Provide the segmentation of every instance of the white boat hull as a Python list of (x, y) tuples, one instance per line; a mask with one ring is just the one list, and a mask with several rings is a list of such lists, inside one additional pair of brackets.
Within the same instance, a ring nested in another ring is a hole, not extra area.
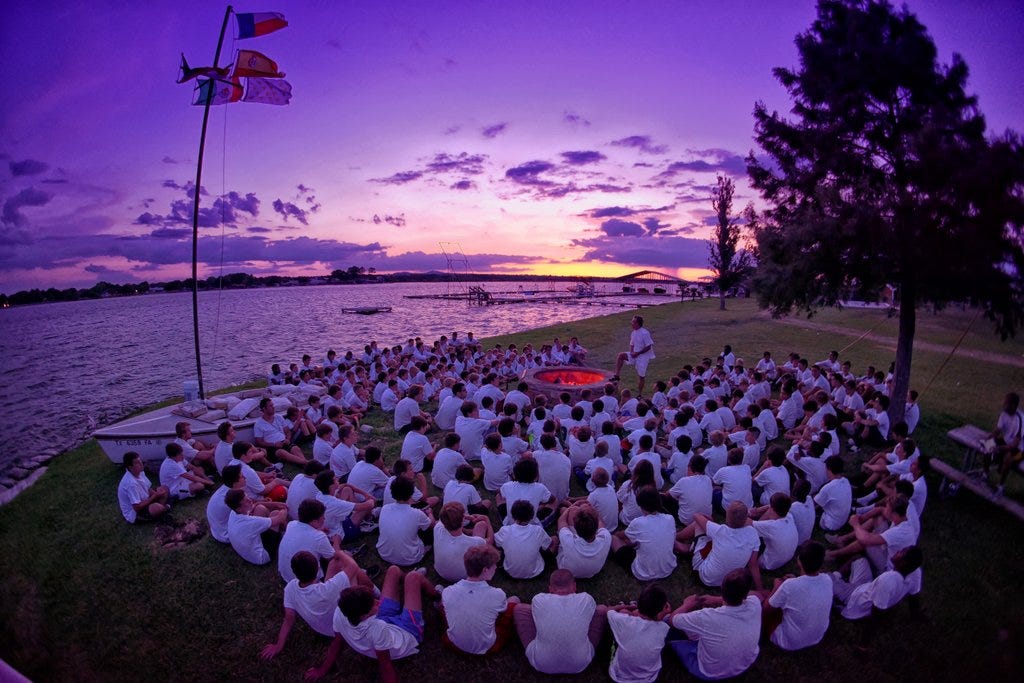
[[(138, 452), (144, 461), (157, 461), (166, 457), (165, 446), (176, 439), (175, 424), (184, 421), (192, 425), (192, 436), (209, 443), (216, 443), (218, 424), (181, 416), (171, 412), (174, 406), (169, 406), (132, 417), (94, 432), (93, 436), (109, 459), (116, 464), (122, 464), (124, 455), (131, 451)], [(237, 431), (236, 440), (249, 441), (253, 439), (253, 418), (237, 421), (231, 421)]]

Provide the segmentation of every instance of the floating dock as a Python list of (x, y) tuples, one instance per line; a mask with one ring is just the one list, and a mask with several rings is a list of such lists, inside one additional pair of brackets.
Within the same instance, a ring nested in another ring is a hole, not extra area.
[(353, 314), (368, 315), (380, 313), (387, 313), (392, 311), (392, 307), (388, 306), (366, 306), (364, 307), (345, 307), (341, 309), (341, 313)]

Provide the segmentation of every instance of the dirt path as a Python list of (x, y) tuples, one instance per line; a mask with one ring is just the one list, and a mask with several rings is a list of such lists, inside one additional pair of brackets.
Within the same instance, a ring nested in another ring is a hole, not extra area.
[[(957, 349), (956, 355), (966, 357), (985, 362), (1001, 364), (1024, 369), (1024, 357), (972, 349), (962, 346)], [(792, 326), (840, 335), (855, 339), (864, 333), (839, 326), (820, 323), (802, 318), (790, 317), (782, 317), (775, 321)], [(915, 340), (914, 349), (939, 353), (948, 354), (951, 347), (921, 340)], [(897, 338), (873, 333), (865, 336), (864, 339), (895, 350)]]

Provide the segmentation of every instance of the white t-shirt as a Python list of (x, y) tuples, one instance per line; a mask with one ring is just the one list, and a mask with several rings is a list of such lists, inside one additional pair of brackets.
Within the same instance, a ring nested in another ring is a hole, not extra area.
[(788, 563), (794, 557), (799, 541), (799, 532), (791, 514), (787, 514), (786, 518), (754, 521), (753, 526), (765, 543), (765, 547), (759, 558), (760, 566), (767, 570), (774, 570)]
[(431, 472), (431, 481), (438, 488), (443, 489), (448, 482), (454, 480), (456, 471), (459, 466), (468, 464), (462, 454), (457, 451), (447, 448), (442, 448), (437, 453), (435, 457), (433, 468)]
[(751, 475), (750, 468), (745, 464), (728, 465), (719, 469), (714, 475), (712, 480), (716, 484), (722, 485), (722, 508), (727, 508), (732, 502), (737, 501), (743, 502), (748, 508), (753, 506), (751, 487)]
[(454, 430), (461, 438), (461, 450), (469, 459), (480, 459), (484, 438), (492, 426), (489, 420), (467, 417), (460, 414), (456, 419)]
[(483, 484), (485, 489), (492, 492), (499, 490), (501, 486), (509, 481), (512, 469), (512, 462), (510, 457), (507, 453), (501, 452), (497, 453), (485, 448), (480, 454), (484, 471), (483, 478)]
[(356, 447), (347, 445), (343, 442), (339, 442), (332, 450), (329, 460), (329, 465), (336, 476), (340, 478), (350, 474), (357, 464), (356, 451)]
[(312, 449), (313, 459), (325, 466), (330, 466), (331, 458), (334, 448), (329, 441), (317, 436), (314, 441)]
[(503, 549), (505, 554), (503, 566), (506, 572), (514, 578), (527, 579), (537, 576), (544, 570), (544, 560), (539, 550), (550, 547), (551, 539), (541, 526), (530, 524), (523, 525), (516, 524), (509, 526), (504, 526), (495, 533), (494, 537), (495, 545)]
[[(334, 557), (334, 549), (326, 534), (310, 525), (295, 520), (288, 523), (280, 543), (277, 562), (279, 573), (284, 581), (288, 582), (295, 578), (291, 565), (291, 561), (294, 555), (301, 551), (308, 551), (318, 558), (328, 559)], [(318, 569), (318, 578), (323, 572)]]
[(805, 575), (785, 580), (768, 601), (770, 605), (783, 611), (782, 621), (771, 636), (771, 642), (785, 650), (797, 650), (815, 645), (821, 641), (828, 627), (833, 596), (832, 582), (829, 576), (822, 574), (812, 576)]
[(350, 582), (345, 572), (340, 572), (333, 577), (323, 582), (316, 581), (305, 587), (300, 587), (298, 579), (290, 579), (284, 590), (284, 607), (295, 611), (308, 625), (323, 636), (334, 637), (333, 621), (341, 591), (350, 586)]
[(673, 551), (676, 530), (674, 521), (670, 515), (662, 513), (645, 514), (632, 520), (625, 531), (625, 535), (636, 544), (636, 557), (632, 564), (632, 570), (635, 577), (642, 581), (662, 579), (670, 575), (677, 565), (676, 557)]
[(486, 581), (472, 581), (464, 579), (442, 590), (442, 602), (449, 628), (447, 634), (450, 641), (459, 649), (470, 654), (482, 654), (488, 651), (496, 640), (495, 623), (498, 616), (506, 609), (507, 601), (505, 591), (491, 586)]
[(446, 484), (443, 491), (443, 504), (454, 502), (460, 502), (468, 509), (469, 505), (477, 504), (481, 502), (481, 496), (473, 484), (466, 482), (460, 482), (454, 479)]
[(244, 515), (231, 511), (228, 524), (228, 535), (231, 545), (242, 558), (251, 563), (258, 565), (270, 563), (271, 557), (262, 544), (261, 534), (270, 528), (272, 523), (270, 518)]
[(662, 621), (654, 621), (616, 611), (608, 611), (607, 616), (608, 622), (617, 646), (608, 671), (610, 678), (617, 683), (652, 683), (657, 680), (662, 664), (662, 652), (670, 626)]
[(874, 580), (854, 588), (841, 613), (844, 618), (853, 620), (860, 619), (870, 616), (873, 607), (882, 610), (888, 609), (896, 605), (907, 595), (914, 595), (920, 592), (921, 586), (921, 570), (919, 569), (906, 577), (894, 570), (889, 570), (881, 574)]
[(685, 453), (674, 449), (668, 461), (666, 467), (670, 472), (670, 483), (674, 485), (681, 479), (687, 476), (687, 469), (690, 461), (694, 454), (692, 450)]
[(425, 547), (417, 532), (429, 528), (431, 523), (429, 518), (423, 512), (404, 503), (390, 503), (382, 507), (379, 519), (379, 538), (376, 546), (381, 559), (391, 564), (407, 566), (419, 563), (425, 552)]
[(212, 494), (207, 506), (206, 514), (211, 536), (216, 540), (222, 543), (229, 543), (228, 526), (231, 511), (225, 503), (225, 496), (229, 488), (223, 484)]
[(233, 458), (232, 448), (234, 444), (223, 441), (219, 441), (214, 451), (214, 462), (218, 473), (222, 473), (224, 468), (228, 465)]
[(815, 507), (812, 499), (809, 497), (803, 502), (793, 499), (790, 513), (798, 530), (798, 544), (809, 540), (813, 531), (815, 519)]
[(571, 466), (569, 458), (560, 451), (550, 450), (541, 450), (534, 453), (534, 457), (538, 465), (540, 482), (544, 484), (559, 502), (568, 497), (570, 486)]
[(607, 529), (599, 528), (593, 541), (588, 543), (576, 534), (574, 530), (567, 527), (558, 531), (559, 546), (557, 556), (557, 566), (572, 571), (574, 578), (591, 578), (601, 571), (606, 561), (611, 545), (611, 534)]
[(315, 485), (315, 479), (300, 472), (292, 481), (288, 489), (288, 493), (286, 501), (291, 519), (298, 519), (298, 509), (302, 502), (310, 498), (315, 498), (319, 491)]
[(594, 507), (606, 529), (610, 532), (614, 532), (617, 528), (619, 523), (618, 514), (619, 513), (618, 502), (615, 491), (610, 483), (604, 487), (596, 488), (588, 494), (587, 500)]
[(708, 539), (713, 541), (712, 549), (705, 560), (697, 550), (693, 554), (693, 567), (698, 571), (701, 581), (706, 585), (715, 587), (720, 586), (726, 575), (733, 570), (745, 567), (749, 564), (751, 554), (760, 549), (760, 538), (754, 528), (747, 526), (736, 529), (710, 521), (706, 525)]
[(434, 421), (438, 428), (445, 430), (450, 430), (454, 428), (456, 417), (460, 414), (460, 410), (464, 400), (457, 396), (449, 396), (441, 402)]
[(169, 457), (162, 460), (159, 472), (159, 477), (160, 485), (166, 487), (172, 496), (187, 497), (189, 494), (189, 486), (190, 482), (184, 476), (188, 471), (185, 465), (184, 461), (180, 462)]
[(315, 498), (325, 505), (325, 522), (323, 528), (326, 533), (330, 535), (344, 535), (343, 522), (350, 517), (355, 508), (355, 504), (350, 501), (345, 501), (331, 495), (318, 492)]
[(761, 625), (761, 603), (757, 596), (748, 595), (740, 605), (701, 609), (691, 612), (677, 615), (672, 618), (672, 625), (697, 641), (697, 656), (699, 669), (705, 676), (715, 679), (736, 676), (749, 668), (756, 659), (759, 652), (758, 643)]
[(438, 523), (434, 527), (433, 531), (434, 545), (433, 549), (435, 566), (435, 571), (445, 580), (449, 582), (456, 582), (466, 578), (466, 572), (464, 564), (465, 553), (469, 548), (486, 543), (485, 539), (463, 533), (454, 537), (442, 524)]
[(720, 446), (710, 446), (704, 450), (702, 454), (707, 459), (707, 465), (705, 470), (705, 474), (710, 477), (714, 477), (718, 470), (727, 465), (727, 449), (724, 444)]
[[(392, 484), (397, 477), (397, 475), (393, 475), (388, 478), (383, 490), (382, 503), (386, 505), (387, 504), (396, 502), (396, 501), (391, 492), (391, 488)], [(417, 503), (422, 499), (423, 495), (422, 491), (418, 488), (414, 486), (412, 496), (409, 502), (412, 503)]]
[(285, 429), (287, 425), (285, 418), (276, 413), (271, 423), (262, 416), (256, 419), (253, 425), (254, 435), (254, 439), (262, 439), (267, 443), (276, 444), (286, 440)]
[(149, 498), (151, 485), (150, 481), (143, 471), (137, 478), (126, 470), (118, 485), (117, 493), (119, 505), (126, 522), (133, 523), (137, 520), (137, 514), (133, 506)]
[(526, 658), (536, 670), (545, 674), (574, 674), (582, 672), (589, 664), (594, 655), (594, 648), (588, 638), (589, 627), (596, 610), (596, 601), (588, 593), (577, 593), (569, 595), (560, 595), (549, 593), (538, 593), (531, 601), (532, 614), (536, 629), (536, 637), (525, 649)]
[(815, 496), (813, 501), (823, 510), (819, 521), (822, 529), (829, 531), (835, 531), (843, 527), (848, 521), (851, 513), (852, 497), (852, 489), (848, 479), (841, 477), (827, 482)]
[(692, 523), (695, 513), (702, 513), (710, 518), (712, 514), (713, 487), (711, 479), (706, 474), (695, 474), (691, 476), (685, 476), (676, 482), (668, 493), (679, 501), (678, 520), (685, 525)]
[(514, 481), (510, 481), (500, 485), (500, 495), (505, 499), (508, 513), (502, 522), (504, 526), (516, 524), (511, 515), (511, 510), (514, 503), (519, 500), (525, 500), (531, 503), (534, 509), (534, 516), (531, 523), (540, 525), (537, 515), (540, 504), (552, 500), (552, 494), (542, 483), (522, 483)]
[(772, 496), (776, 493), (781, 493), (790, 494), (790, 482), (788, 470), (783, 466), (768, 466), (760, 473), (757, 476), (754, 480), (763, 489), (760, 501), (760, 505), (768, 505)]
[(420, 415), (420, 408), (416, 399), (409, 397), (405, 397), (399, 401), (395, 407), (394, 414), (394, 427), (396, 431), (409, 424), (414, 416)]
[(388, 482), (389, 476), (374, 463), (370, 463), (365, 461), (358, 461), (354, 466), (349, 474), (348, 483), (369, 493), (374, 496), (377, 500), (381, 500), (383, 496), (383, 491)]
[(392, 660), (400, 659), (418, 652), (418, 643), (411, 633), (400, 627), (383, 621), (374, 616), (366, 619), (354, 627), (338, 608), (336, 609), (333, 616), (333, 630), (341, 636), (352, 649), (365, 656), (376, 659), (376, 651), (388, 651)]
[(627, 478), (620, 486), (617, 493), (617, 499), (621, 506), (619, 517), (622, 524), (627, 526), (636, 518), (643, 515), (643, 510), (637, 505), (635, 493), (632, 489), (632, 481)]
[(640, 461), (647, 461), (651, 463), (654, 475), (655, 487), (660, 490), (664, 487), (664, 481), (661, 469), (662, 467), (660, 456), (652, 451), (638, 453), (631, 458), (627, 468), (632, 472)]

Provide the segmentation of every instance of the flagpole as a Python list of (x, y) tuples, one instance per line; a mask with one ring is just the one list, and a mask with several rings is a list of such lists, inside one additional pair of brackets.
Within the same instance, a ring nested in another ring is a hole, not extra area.
[[(198, 156), (196, 178), (194, 190), (192, 261), (192, 300), (194, 343), (199, 396), (200, 399), (205, 399), (205, 395), (201, 359), (199, 335), (197, 260), (198, 254), (198, 223), (201, 182), (204, 153), (209, 114), (214, 92), (212, 85), (205, 103)], [(232, 6), (228, 5), (226, 10), (219, 37), (213, 62), (213, 69), (217, 68), (229, 19), (232, 12)]]

